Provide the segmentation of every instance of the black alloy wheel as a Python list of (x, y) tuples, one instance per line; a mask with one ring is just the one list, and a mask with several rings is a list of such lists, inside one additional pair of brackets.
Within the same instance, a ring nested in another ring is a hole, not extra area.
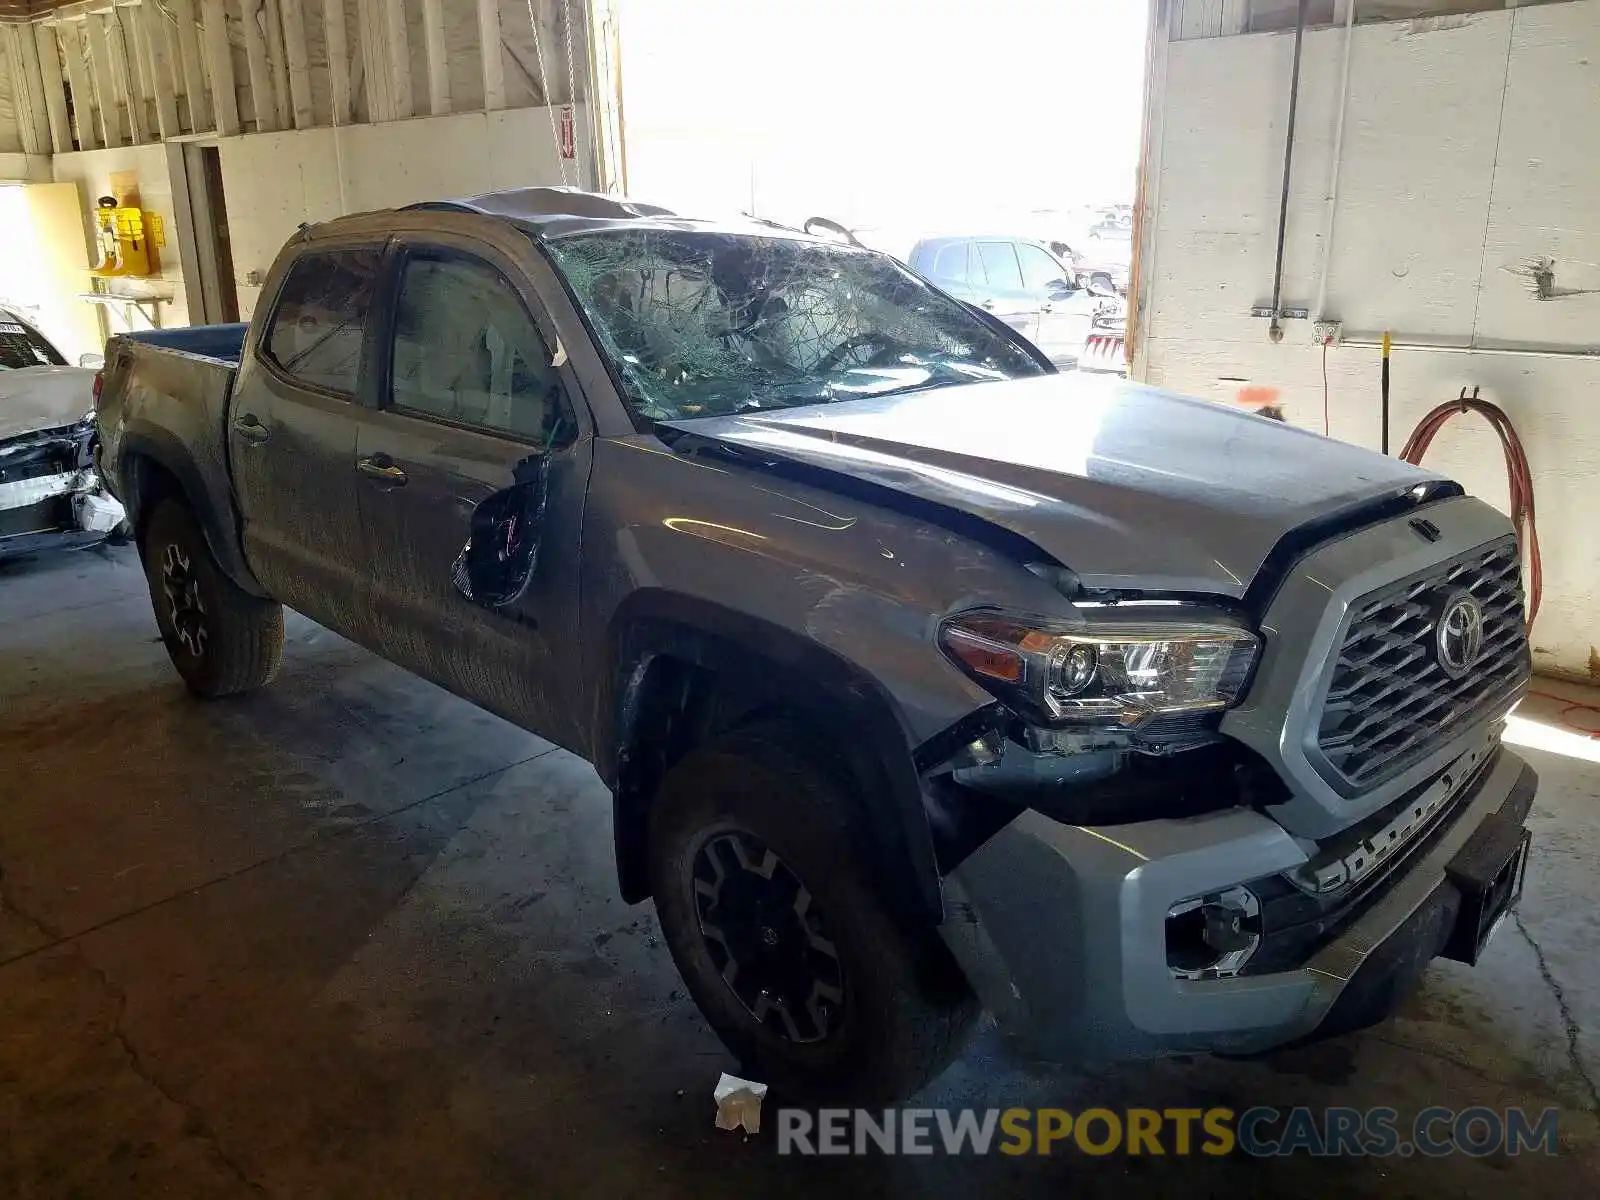
[(184, 547), (170, 542), (165, 548), (161, 566), (161, 586), (168, 608), (169, 619), (175, 635), (189, 654), (198, 660), (205, 656), (207, 637), (207, 613), (193, 559)]
[(801, 879), (760, 839), (747, 831), (734, 829), (710, 834), (698, 848), (692, 863), (696, 916), (705, 947), (721, 978), (753, 1018), (777, 1035), (797, 1044), (821, 1042), (842, 1025), (847, 999), (846, 975), (824, 914)]

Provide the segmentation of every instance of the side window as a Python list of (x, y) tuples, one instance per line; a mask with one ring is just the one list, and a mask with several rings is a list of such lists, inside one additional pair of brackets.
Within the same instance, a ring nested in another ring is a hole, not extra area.
[(1067, 282), (1067, 270), (1039, 246), (1028, 243), (1018, 243), (1016, 247), (1026, 290), (1033, 293), (1043, 293), (1051, 289), (1052, 285), (1060, 285)]
[(265, 356), (289, 375), (312, 386), (346, 394), (356, 392), (363, 339), (363, 321), (371, 303), (383, 253), (381, 245), (306, 253), (291, 266), (263, 342)]
[(1003, 241), (990, 241), (978, 243), (978, 250), (990, 285), (996, 289), (1018, 291), (1023, 289), (1022, 279), (1012, 243)]
[(392, 405), (416, 413), (504, 432), (549, 445), (571, 433), (559, 377), (550, 352), (516, 291), (498, 271), (480, 260), (441, 252), (412, 252), (404, 263), (396, 311), (391, 380)]
[(967, 276), (970, 281), (977, 284), (987, 284), (987, 279), (984, 264), (979, 254), (977, 242), (962, 242), (967, 259)]
[(937, 278), (964, 282), (968, 279), (967, 256), (967, 244), (958, 242), (944, 245), (938, 252), (935, 259), (933, 273)]

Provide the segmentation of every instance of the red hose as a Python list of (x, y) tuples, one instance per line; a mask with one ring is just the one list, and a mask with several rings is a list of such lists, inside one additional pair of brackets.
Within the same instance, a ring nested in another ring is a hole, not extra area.
[(1400, 452), (1400, 458), (1414, 465), (1419, 464), (1438, 431), (1456, 414), (1471, 411), (1483, 416), (1499, 436), (1504, 451), (1509, 483), (1510, 514), (1529, 573), (1529, 596), (1527, 625), (1531, 629), (1538, 614), (1542, 598), (1542, 564), (1535, 517), (1534, 492), (1530, 468), (1521, 442), (1508, 416), (1495, 404), (1464, 393), (1460, 398), (1440, 405), (1425, 415)]
[(1550, 693), (1532, 690), (1527, 695), (1564, 706), (1559, 710), (1556, 719), (1568, 730), (1582, 735), (1594, 740), (1600, 740), (1600, 729), (1589, 725), (1581, 724), (1571, 714), (1575, 712), (1600, 713), (1600, 706), (1575, 701)]

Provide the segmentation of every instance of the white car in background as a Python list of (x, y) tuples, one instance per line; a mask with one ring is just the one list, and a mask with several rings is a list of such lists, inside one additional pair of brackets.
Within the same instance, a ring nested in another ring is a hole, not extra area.
[(927, 237), (916, 243), (907, 262), (910, 268), (956, 298), (977, 306), (1006, 323), (1038, 347), (1061, 370), (1081, 365), (1095, 333), (1114, 320), (1119, 337), (1125, 306), (1107, 279), (1082, 276), (1069, 261), (1053, 253), (1047, 245), (1029, 238), (1006, 235), (965, 235)]
[(84, 366), (69, 366), (57, 348), (14, 309), (0, 308), (0, 559), (49, 548), (88, 545), (125, 532), (125, 515), (120, 504), (104, 490), (94, 460), (97, 435), (93, 421), (97, 370)]

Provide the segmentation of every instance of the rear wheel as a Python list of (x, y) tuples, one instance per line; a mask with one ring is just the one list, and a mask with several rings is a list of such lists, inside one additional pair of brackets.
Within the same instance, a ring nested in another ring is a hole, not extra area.
[(201, 532), (186, 509), (177, 500), (161, 500), (146, 524), (141, 546), (144, 565), (157, 623), (170, 658), (189, 689), (200, 697), (218, 697), (252, 690), (270, 681), (281, 660), (284, 636), (283, 611), (278, 603), (247, 594), (223, 574), (215, 562)]
[(962, 1050), (979, 1008), (945, 947), (930, 930), (911, 931), (891, 917), (858, 857), (847, 797), (788, 723), (772, 722), (734, 731), (690, 753), (664, 779), (652, 816), (649, 853), (652, 886), (659, 916), (673, 957), (700, 1009), (750, 1077), (804, 1099), (872, 1103), (906, 1096), (933, 1078)]

